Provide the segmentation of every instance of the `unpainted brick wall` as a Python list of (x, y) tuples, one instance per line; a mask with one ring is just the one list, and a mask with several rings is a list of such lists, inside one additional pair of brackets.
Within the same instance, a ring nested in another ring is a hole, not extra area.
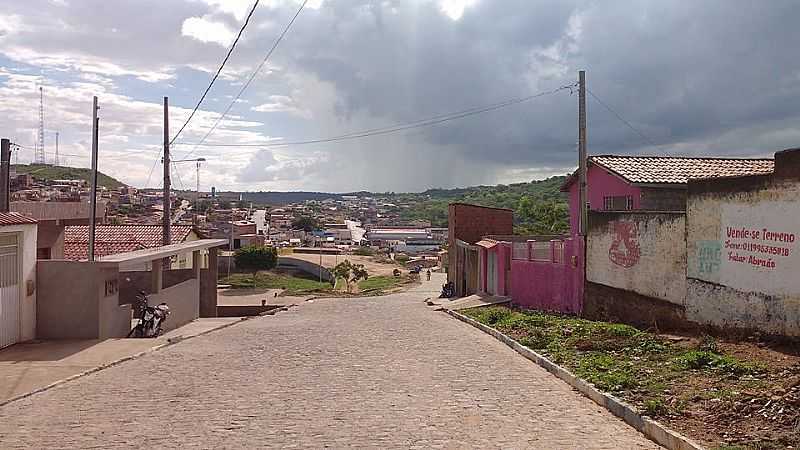
[(449, 204), (449, 240), (452, 246), (453, 240), (458, 239), (473, 244), (478, 241), (484, 236), (492, 235), (513, 234), (513, 211), (505, 209), (493, 208), (457, 203)]

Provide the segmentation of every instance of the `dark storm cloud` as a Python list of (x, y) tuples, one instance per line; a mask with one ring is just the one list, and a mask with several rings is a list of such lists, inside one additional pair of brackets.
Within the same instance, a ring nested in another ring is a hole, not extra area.
[[(768, 125), (785, 126), (784, 118), (797, 118), (800, 95), (800, 61), (792, 55), (800, 40), (800, 28), (793, 26), (800, 15), (800, 3), (788, 1), (770, 2), (581, 2), (483, 1), (468, 9), (458, 22), (436, 13), (434, 4), (414, 7), (396, 2), (397, 13), (390, 13), (391, 6), (364, 10), (358, 2), (330, 2), (304, 27), (310, 32), (296, 36), (296, 66), (336, 85), (344, 115), (362, 111), (399, 122), (528, 94), (574, 80), (578, 69), (587, 69), (590, 88), (660, 146), (654, 149), (590, 97), (590, 149), (595, 153), (692, 151), (692, 147), (717, 154), (770, 153), (792, 143), (779, 140), (765, 142), (757, 134), (741, 142), (710, 142), (734, 130)], [(563, 92), (555, 96), (432, 129), (411, 142), (456, 145), (464, 160), (512, 166), (571, 166), (574, 160), (576, 99)]]
[[(457, 21), (442, 13), (440, 0), (324, 0), (319, 8), (306, 8), (271, 60), (272, 74), (263, 73), (246, 93), (247, 105), (233, 109), (243, 119), (265, 123), (247, 130), (291, 141), (322, 137), (409, 121), (549, 90), (575, 80), (579, 69), (586, 69), (589, 88), (659, 146), (652, 146), (589, 97), (589, 149), (591, 153), (762, 155), (799, 144), (800, 60), (794, 56), (800, 41), (800, 1), (599, 1), (477, 0)], [(270, 152), (239, 155), (243, 162), (233, 178), (243, 187), (260, 188), (259, 182), (279, 181), (293, 188), (338, 190), (416, 190), (428, 187), (501, 182), (520, 176), (540, 176), (567, 171), (575, 165), (577, 98), (566, 91), (494, 112), (394, 135), (312, 146), (282, 148), (280, 161)], [(219, 9), (213, 1), (88, 2), (14, 2), (9, 13), (20, 15), (28, 26), (40, 26), (45, 32), (3, 31), (1, 53), (25, 56), (24, 49), (65, 58), (92, 57), (139, 73), (160, 72), (175, 75), (169, 82), (193, 92), (179, 75), (185, 66), (214, 68), (226, 48), (180, 35), (184, 19), (203, 17), (236, 31), (241, 19)], [(262, 57), (298, 5), (294, 0), (263, 1), (225, 73), (240, 82)], [(296, 113), (249, 109), (257, 105), (272, 104), (272, 97), (291, 98)], [(219, 89), (239, 89), (223, 83)]]

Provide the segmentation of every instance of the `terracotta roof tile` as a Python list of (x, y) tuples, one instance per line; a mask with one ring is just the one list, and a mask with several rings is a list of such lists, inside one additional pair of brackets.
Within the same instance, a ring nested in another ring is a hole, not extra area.
[[(162, 245), (162, 225), (101, 225), (96, 227), (95, 236), (95, 256), (103, 256), (148, 248), (158, 247)], [(65, 231), (65, 259), (74, 260), (88, 259), (89, 226), (66, 226)], [(193, 230), (193, 226), (172, 225), (171, 230), (171, 240), (173, 244), (184, 242)]]
[(34, 224), (39, 223), (34, 219), (26, 216), (16, 212), (5, 212), (0, 214), (0, 225), (11, 225), (30, 224)]
[(615, 173), (632, 183), (653, 184), (685, 184), (690, 179), (732, 177), (750, 175), (769, 174), (774, 171), (774, 160), (770, 159), (699, 158), (693, 157), (622, 156), (607, 155), (590, 156), (590, 161)]

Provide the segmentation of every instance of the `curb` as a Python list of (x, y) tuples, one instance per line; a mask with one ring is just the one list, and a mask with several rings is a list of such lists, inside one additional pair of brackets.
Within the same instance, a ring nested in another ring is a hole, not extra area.
[(604, 393), (598, 390), (591, 384), (579, 378), (570, 372), (497, 330), (472, 319), (455, 311), (442, 309), (447, 314), (477, 328), (501, 341), (526, 358), (539, 365), (558, 378), (562, 380), (599, 405), (603, 407), (654, 442), (670, 450), (705, 450), (705, 448), (682, 435), (641, 414), (633, 407), (627, 403), (609, 394)]
[(137, 358), (187, 340), (236, 325), (254, 317), (243, 317), (237, 321), (233, 321), (188, 337), (181, 335), (170, 338), (166, 342), (134, 354), (123, 357), (70, 376), (47, 385), (19, 395), (6, 400), (0, 401), (0, 408), (14, 402), (51, 389), (66, 383), (106, 369)]

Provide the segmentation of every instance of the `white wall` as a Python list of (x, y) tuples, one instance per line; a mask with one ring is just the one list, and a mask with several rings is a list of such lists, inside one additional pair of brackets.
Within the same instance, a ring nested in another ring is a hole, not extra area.
[[(0, 226), (0, 233), (18, 233), (18, 253), (20, 257), (20, 279), (19, 290), (21, 299), (20, 310), (20, 341), (31, 340), (35, 338), (36, 332), (36, 270), (37, 236), (37, 225), (32, 224)], [(27, 282), (33, 282), (34, 289), (32, 295), (27, 295)]]
[[(752, 328), (776, 334), (800, 336), (800, 218), (800, 182), (783, 181), (775, 183), (768, 183), (743, 192), (708, 192), (690, 196), (687, 203), (687, 242), (688, 268), (687, 317), (691, 320), (723, 327)], [(764, 230), (785, 234), (776, 239), (765, 235)]]
[(685, 215), (677, 213), (592, 213), (587, 241), (587, 281), (633, 292), (683, 306), (686, 292), (686, 277)]

